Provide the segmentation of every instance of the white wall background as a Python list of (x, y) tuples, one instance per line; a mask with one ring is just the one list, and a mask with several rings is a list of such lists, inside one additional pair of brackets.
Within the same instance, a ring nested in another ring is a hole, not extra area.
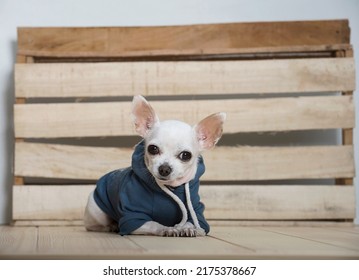
[[(16, 28), (20, 26), (122, 26), (171, 25), (205, 23), (243, 22), (254, 21), (310, 20), (329, 19), (349, 19), (351, 28), (351, 37), (355, 55), (359, 56), (359, 0), (219, 0), (131, 0), (63, 0), (59, 1), (41, 0), (0, 0), (0, 224), (9, 223), (11, 215), (11, 195), (13, 155), (13, 131), (12, 106), (14, 101), (13, 72), (13, 65), (15, 61), (16, 45)], [(359, 183), (356, 179), (357, 199), (357, 206), (359, 206)], [(359, 147), (358, 130), (355, 130), (355, 146)], [(356, 58), (357, 80), (359, 82), (359, 64)], [(356, 154), (357, 171), (359, 163), (358, 152)], [(359, 100), (355, 98), (356, 108), (359, 109)], [(357, 223), (359, 215), (359, 207), (357, 207)]]

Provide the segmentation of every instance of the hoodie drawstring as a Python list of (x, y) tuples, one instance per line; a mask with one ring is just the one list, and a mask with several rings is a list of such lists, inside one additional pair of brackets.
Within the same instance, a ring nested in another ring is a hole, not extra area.
[[(160, 188), (173, 199), (175, 200), (175, 201), (179, 206), (182, 212), (182, 219), (180, 223), (176, 226), (180, 227), (184, 226), (188, 219), (188, 215), (187, 210), (183, 202), (180, 200), (178, 196), (177, 196), (164, 185), (159, 184)], [(193, 207), (190, 196), (189, 186), (189, 182), (188, 181), (185, 185), (185, 189), (186, 199), (192, 220), (193, 220), (195, 228), (197, 229), (201, 228), (199, 224), (198, 219), (194, 210)]]
[(194, 223), (194, 225), (196, 229), (200, 229), (201, 228), (199, 224), (198, 219), (193, 207), (190, 196), (189, 186), (189, 182), (188, 181), (185, 185), (186, 200), (188, 205), (188, 208), (190, 212), (190, 214)]

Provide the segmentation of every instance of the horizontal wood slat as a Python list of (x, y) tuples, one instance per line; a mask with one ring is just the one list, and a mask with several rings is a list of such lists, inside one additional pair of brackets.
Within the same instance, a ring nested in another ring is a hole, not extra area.
[(352, 91), (355, 87), (354, 58), (323, 58), (321, 59), (297, 59), (242, 61), (211, 61), (189, 62), (133, 62), (111, 63), (63, 63), (41, 64), (17, 64), (15, 68), (15, 93), (17, 98), (46, 97), (94, 97), (117, 96), (131, 96), (136, 94), (161, 96), (167, 95), (220, 94), (283, 93)]
[(194, 55), (233, 53), (239, 53), (249, 49), (268, 48), (276, 48), (296, 46), (307, 46), (345, 44), (349, 44), (349, 26), (347, 20), (332, 20), (328, 21), (275, 22), (238, 23), (216, 24), (204, 24), (181, 26), (124, 27), (73, 28), (18, 28), (18, 53), (24, 55), (62, 57), (112, 57), (135, 56)]
[(125, 167), (130, 166), (131, 162), (132, 149), (90, 147), (63, 145), (42, 144), (32, 143), (16, 143), (15, 148), (15, 174), (21, 176), (53, 178), (88, 179), (97, 179), (109, 171)]
[[(218, 147), (204, 155), (207, 170), (202, 179), (206, 180), (263, 180), (319, 178), (350, 178), (354, 176), (353, 146), (348, 146), (284, 147)], [(88, 147), (18, 142), (15, 146), (15, 176), (41, 177), (48, 178), (97, 179), (105, 173), (115, 169), (130, 166), (132, 149)]]
[[(248, 219), (259, 220), (266, 219), (270, 220), (331, 219), (353, 219), (355, 215), (355, 190), (353, 186), (235, 186), (210, 186), (202, 185), (200, 189), (201, 199), (206, 206), (205, 215), (207, 219)], [(27, 186), (14, 186), (14, 207), (13, 214), (15, 220), (78, 220), (82, 219), (88, 195), (94, 189), (94, 185), (50, 185), (29, 185)]]
[(226, 219), (230, 220), (241, 219), (247, 220), (254, 219), (272, 220), (274, 219), (289, 220), (340, 219), (353, 219), (355, 216), (355, 190), (353, 186), (311, 186), (283, 185), (277, 186), (271, 185), (265, 186), (261, 185), (253, 186), (233, 186), (223, 185), (221, 186), (205, 186), (200, 188), (201, 199), (205, 203), (206, 209), (206, 217), (209, 219)]
[(49, 219), (54, 220), (62, 219), (67, 220), (82, 220), (89, 193), (94, 189), (94, 185), (21, 185), (13, 187), (13, 219), (18, 220), (22, 220), (26, 219), (37, 220)]
[[(326, 97), (312, 97), (229, 100), (172, 101), (150, 102), (161, 119), (175, 119), (182, 120), (193, 125), (208, 115), (215, 112), (227, 112), (227, 117), (224, 129), (225, 133), (252, 132), (281, 131), (320, 129), (354, 128), (354, 108), (352, 96), (328, 96)], [(105, 103), (72, 103), (50, 104), (16, 104), (14, 109), (15, 127), (15, 136), (19, 138), (45, 138), (114, 136), (135, 135), (131, 117), (131, 102), (107, 102)]]

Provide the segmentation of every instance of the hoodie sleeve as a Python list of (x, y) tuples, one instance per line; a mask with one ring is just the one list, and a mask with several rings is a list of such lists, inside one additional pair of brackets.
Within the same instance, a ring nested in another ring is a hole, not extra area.
[(128, 235), (132, 233), (135, 230), (139, 228), (145, 223), (152, 220), (150, 217), (145, 214), (141, 213), (135, 213), (127, 212), (129, 213), (125, 213), (123, 217), (119, 220), (119, 234), (122, 235)]
[(142, 190), (144, 189), (136, 186), (136, 185), (132, 185), (126, 189), (122, 191), (120, 199), (120, 203), (118, 206), (118, 211), (120, 212), (119, 227), (119, 233), (122, 235), (127, 235), (140, 227), (145, 223), (153, 220), (151, 216), (152, 210), (152, 206), (153, 202), (150, 196), (149, 196)]
[(94, 195), (95, 200), (98, 206), (109, 216), (118, 223), (119, 231), (120, 235), (127, 235), (141, 226), (146, 222), (152, 220), (150, 215), (152, 208), (152, 202), (151, 198), (132, 175), (132, 171), (129, 169), (125, 169), (121, 170), (116, 170), (105, 175), (99, 179)]

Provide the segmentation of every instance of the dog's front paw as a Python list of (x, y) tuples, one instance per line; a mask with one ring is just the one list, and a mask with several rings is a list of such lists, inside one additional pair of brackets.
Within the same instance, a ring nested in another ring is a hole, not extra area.
[(184, 228), (180, 230), (180, 236), (183, 237), (195, 237), (196, 235), (196, 230), (193, 228)]
[(177, 229), (173, 227), (167, 227), (167, 228), (162, 230), (160, 234), (161, 236), (170, 237), (176, 237), (180, 236), (180, 231)]
[(204, 229), (200, 228), (196, 228), (195, 230), (196, 232), (196, 236), (200, 237), (205, 236), (206, 236), (206, 233)]
[(179, 231), (179, 236), (184, 237), (191, 237), (204, 236), (206, 235), (205, 231), (201, 228), (195, 228), (195, 227), (192, 223), (188, 222), (186, 222), (186, 224), (181, 227), (177, 226), (175, 226)]
[(179, 235), (182, 237), (195, 237), (195, 228), (193, 224), (189, 222), (187, 222), (181, 227), (178, 225), (174, 226), (179, 230)]
[(183, 228), (180, 232), (180, 236), (183, 237), (199, 237), (204, 236), (206, 235), (205, 231), (201, 228)]

